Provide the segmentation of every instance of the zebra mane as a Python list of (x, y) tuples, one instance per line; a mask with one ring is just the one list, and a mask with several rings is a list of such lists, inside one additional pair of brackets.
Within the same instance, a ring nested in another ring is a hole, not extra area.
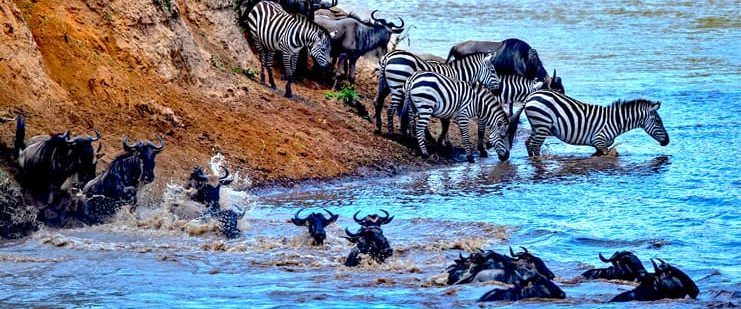
[(644, 99), (633, 99), (629, 100), (617, 100), (611, 103), (608, 107), (615, 108), (621, 108), (634, 106), (639, 105), (645, 105), (647, 106), (654, 103), (659, 103), (650, 100)]

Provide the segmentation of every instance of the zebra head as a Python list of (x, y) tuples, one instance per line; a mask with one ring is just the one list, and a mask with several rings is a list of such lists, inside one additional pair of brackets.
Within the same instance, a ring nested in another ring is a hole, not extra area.
[(494, 60), (496, 56), (496, 52), (490, 52), (483, 60), (484, 68), (478, 82), (482, 85), (486, 87), (489, 91), (496, 92), (500, 89), (501, 81), (497, 73), (496, 69), (494, 65)]
[[(495, 119), (488, 124), (489, 136), (489, 142), (493, 144), (493, 148), (497, 154), (500, 161), (504, 161), (508, 160), (510, 152), (510, 139), (508, 135), (509, 133), (509, 123), (506, 118), (506, 116), (495, 116)], [(501, 115), (504, 115), (503, 111)]]
[(319, 31), (314, 41), (311, 45), (310, 52), (316, 64), (321, 67), (325, 68), (329, 66), (330, 50), (331, 48), (330, 37), (334, 35), (337, 32), (333, 32), (328, 34), (323, 31)]
[(649, 101), (648, 109), (648, 115), (645, 120), (642, 126), (644, 130), (662, 146), (665, 146), (669, 144), (669, 136), (663, 124), (663, 121), (658, 113), (661, 103), (657, 101)]

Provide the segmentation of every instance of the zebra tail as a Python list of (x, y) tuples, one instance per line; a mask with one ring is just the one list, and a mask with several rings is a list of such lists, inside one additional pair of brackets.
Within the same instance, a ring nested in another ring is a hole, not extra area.
[(18, 158), (20, 153), (26, 146), (24, 142), (25, 136), (25, 117), (19, 113), (16, 120), (16, 132), (14, 148), (13, 155), (14, 153), (15, 158)]
[(510, 123), (508, 131), (509, 145), (512, 146), (514, 141), (515, 135), (516, 135), (520, 117), (525, 108), (525, 106), (522, 107), (522, 108), (515, 112), (510, 120)]

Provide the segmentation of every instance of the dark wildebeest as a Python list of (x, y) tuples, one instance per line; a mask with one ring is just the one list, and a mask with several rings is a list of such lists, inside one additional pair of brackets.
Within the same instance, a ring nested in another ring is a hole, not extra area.
[[(84, 136), (71, 137), (69, 133), (42, 135), (34, 136), (25, 143), (25, 117), (19, 114), (16, 118), (16, 132), (14, 153), (17, 158), (20, 171), (20, 182), (22, 187), (42, 202), (48, 205), (55, 202), (66, 183), (74, 187), (81, 186), (95, 177), (96, 162), (98, 157), (96, 153), (100, 152), (100, 144), (97, 152), (93, 147), (92, 142), (99, 140), (100, 136), (99, 132), (95, 129), (95, 137)], [(42, 211), (41, 217), (45, 216)]]
[(361, 219), (356, 216), (361, 212), (357, 211), (353, 216), (355, 222), (362, 226), (379, 226), (390, 223), (394, 217), (390, 215), (387, 211), (381, 209), (380, 211), (385, 214), (384, 218), (377, 214), (370, 214), (365, 217)]
[(639, 286), (630, 291), (624, 292), (614, 297), (610, 302), (643, 301), (652, 301), (669, 298), (670, 299), (680, 299), (689, 296), (694, 299), (699, 295), (699, 289), (692, 279), (681, 270), (657, 258), (661, 263), (658, 267), (653, 259), (651, 260), (654, 270), (654, 274), (648, 274), (641, 279)]
[(462, 284), (474, 282), (480, 282), (497, 281), (511, 284), (517, 280), (517, 273), (530, 270), (534, 270), (550, 279), (555, 277), (550, 270), (541, 259), (533, 255), (523, 248), (526, 251), (515, 254), (510, 247), (510, 252), (513, 257), (509, 257), (489, 250), (485, 251), (478, 249), (467, 258), (459, 255), (460, 258), (455, 260), (455, 263), (447, 268), (448, 276), (448, 284)]
[(468, 55), (479, 53), (483, 53), (493, 51), (499, 48), (502, 44), (502, 42), (490, 41), (479, 41), (469, 40), (457, 44), (451, 47), (449, 54), (446, 61), (444, 62), (449, 63), (451, 60), (460, 59)]
[(599, 279), (635, 281), (639, 281), (648, 274), (638, 257), (631, 252), (627, 251), (619, 251), (613, 254), (611, 258), (607, 259), (599, 253), (600, 260), (605, 263), (610, 263), (613, 265), (606, 268), (589, 269), (580, 275), (586, 279)]
[(565, 299), (565, 293), (552, 281), (534, 270), (529, 270), (523, 277), (519, 277), (514, 283), (514, 287), (509, 289), (494, 289), (484, 294), (478, 301), (482, 302), (489, 301), (515, 301), (530, 298), (542, 298)]
[(372, 259), (379, 263), (383, 263), (387, 257), (392, 256), (393, 252), (380, 226), (361, 226), (360, 230), (356, 233), (352, 233), (346, 227), (345, 231), (347, 235), (342, 237), (344, 237), (356, 245), (349, 254), (344, 264), (346, 266), (351, 267), (359, 265), (361, 261), (360, 253), (370, 255)]
[[(337, 5), (337, 0), (269, 0), (280, 4), (286, 12), (293, 14), (298, 14), (306, 16), (311, 20), (314, 20), (315, 11), (322, 9), (328, 9)], [(262, 0), (238, 0), (234, 2), (234, 8), (240, 16), (245, 17), (244, 15), (251, 11), (254, 6)], [(246, 30), (246, 26), (244, 23), (246, 19), (239, 18), (240, 26)]]
[(514, 261), (518, 266), (520, 268), (532, 269), (549, 279), (555, 278), (555, 275), (553, 273), (545, 264), (540, 258), (530, 253), (525, 247), (520, 247), (523, 251), (515, 254), (510, 246), (509, 250), (512, 257)]
[(306, 208), (299, 209), (291, 220), (291, 222), (297, 226), (307, 226), (310, 234), (313, 239), (312, 244), (316, 246), (324, 245), (323, 244), (326, 237), (325, 227), (333, 223), (338, 219), (338, 215), (334, 214), (325, 208), (321, 208), (330, 216), (326, 217), (321, 213), (315, 212), (303, 218), (299, 217), (301, 211)]
[(222, 210), (220, 203), (220, 191), (221, 187), (232, 183), (234, 179), (229, 177), (230, 174), (227, 168), (223, 166), (224, 174), (219, 176), (208, 176), (200, 166), (196, 166), (191, 173), (188, 183), (186, 184), (185, 189), (195, 189), (196, 193), (190, 198), (195, 201), (204, 204), (207, 208), (205, 216), (214, 218), (219, 222), (220, 228), (225, 237), (231, 239), (235, 239), (241, 237), (241, 232), (238, 227), (238, 220), (243, 214), (239, 214), (231, 209)]
[(356, 64), (359, 58), (367, 53), (378, 49), (382, 55), (386, 54), (388, 44), (392, 34), (398, 34), (404, 31), (404, 21), (400, 17), (401, 25), (397, 25), (375, 17), (377, 10), (371, 13), (371, 20), (366, 22), (361, 20), (356, 16), (351, 13), (348, 18), (336, 19), (322, 15), (315, 17), (315, 22), (331, 33), (335, 33), (331, 38), (332, 47), (331, 50), (331, 56), (338, 66), (333, 89), (336, 88), (337, 82), (341, 77), (346, 75), (349, 82), (354, 85), (354, 80)]
[(132, 206), (131, 211), (136, 208), (136, 196), (140, 186), (154, 181), (155, 157), (164, 149), (165, 143), (158, 135), (159, 145), (149, 142), (138, 141), (134, 144), (128, 144), (128, 137), (124, 136), (122, 144), (125, 152), (117, 156), (110, 164), (106, 171), (86, 184), (82, 191), (87, 199), (79, 215), (80, 220), (89, 224), (99, 224), (104, 222), (118, 211), (120, 207), (127, 204)]

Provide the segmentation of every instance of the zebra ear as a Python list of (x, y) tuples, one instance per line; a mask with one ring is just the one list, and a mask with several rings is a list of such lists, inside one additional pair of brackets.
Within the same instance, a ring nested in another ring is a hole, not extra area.
[(653, 102), (651, 105), (650, 109), (651, 111), (655, 111), (659, 109), (661, 107), (661, 103), (659, 102)]

